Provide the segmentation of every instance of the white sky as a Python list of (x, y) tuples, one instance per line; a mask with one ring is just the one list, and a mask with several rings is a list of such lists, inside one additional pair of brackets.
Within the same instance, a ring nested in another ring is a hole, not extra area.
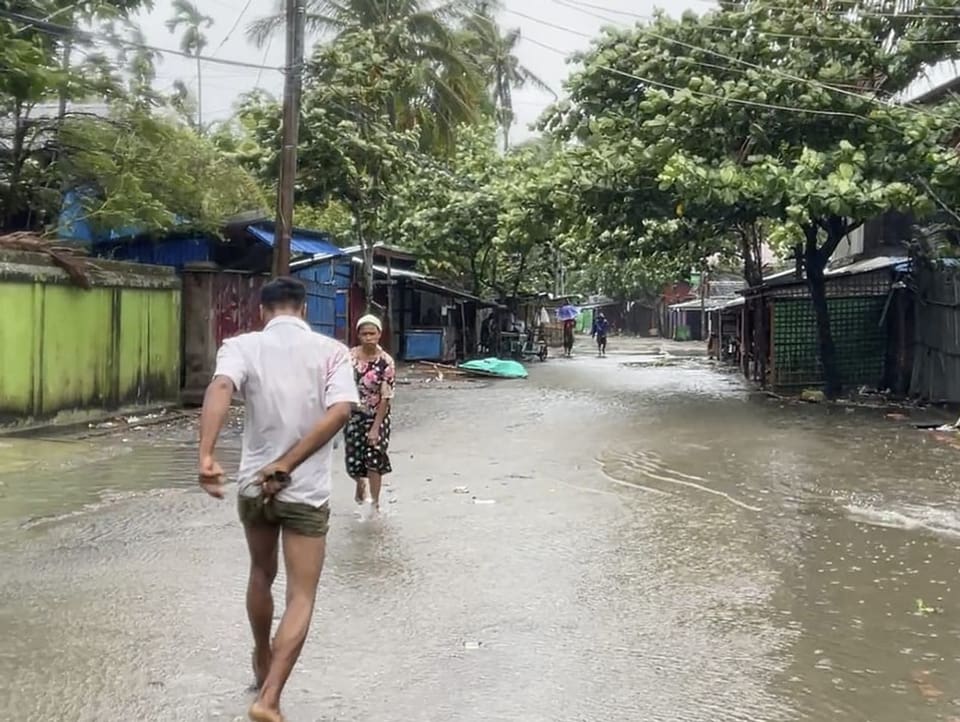
[[(656, 6), (678, 16), (687, 9), (706, 10), (713, 4), (707, 0), (532, 0), (506, 0), (500, 19), (504, 29), (521, 27), (523, 37), (518, 54), (523, 64), (559, 93), (569, 70), (563, 55), (536, 45), (533, 41), (551, 46), (568, 54), (588, 47), (590, 40), (581, 35), (596, 36), (603, 25), (610, 23), (595, 16), (602, 15), (627, 27), (635, 22), (629, 15), (649, 16)], [(203, 55), (277, 67), (284, 63), (284, 41), (282, 35), (275, 38), (270, 47), (259, 50), (246, 39), (246, 28), (251, 20), (274, 13), (277, 0), (211, 0), (200, 0), (199, 4), (216, 22), (208, 32), (210, 43)], [(279, 97), (282, 91), (282, 74), (274, 69), (264, 71), (206, 63), (203, 68), (204, 122), (229, 117), (238, 96), (259, 86)], [(531, 136), (527, 128), (553, 99), (549, 94), (530, 88), (516, 92), (514, 100), (518, 121), (511, 136), (515, 142)], [(179, 36), (170, 35), (164, 24), (171, 15), (171, 0), (155, 0), (155, 10), (138, 18), (150, 45), (175, 49), (179, 48)], [(168, 92), (176, 79), (183, 79), (193, 91), (196, 83), (195, 61), (167, 54), (157, 68), (157, 87)], [(229, 31), (241, 14), (239, 25), (228, 38)], [(548, 24), (563, 26), (571, 31), (556, 29)], [(513, 11), (530, 17), (517, 16)]]
[[(500, 18), (503, 29), (521, 27), (523, 39), (518, 52), (521, 62), (558, 93), (562, 93), (562, 84), (570, 69), (563, 56), (585, 48), (605, 24), (632, 25), (636, 19), (650, 16), (656, 7), (677, 17), (687, 10), (703, 12), (714, 6), (710, 0), (507, 0)], [(276, 12), (277, 0), (199, 0), (199, 4), (216, 22), (208, 32), (210, 44), (203, 54), (223, 59), (280, 67), (284, 61), (284, 40), (280, 35), (266, 48), (258, 49), (246, 39), (246, 28), (253, 19)], [(206, 63), (204, 67), (204, 122), (231, 116), (237, 96), (259, 87), (280, 97), (282, 90), (282, 74), (277, 70), (259, 70)], [(528, 128), (552, 100), (550, 95), (532, 88), (516, 92), (514, 100), (518, 122), (511, 135), (515, 143), (531, 136)], [(179, 47), (179, 37), (169, 34), (164, 23), (171, 15), (171, 0), (155, 0), (155, 10), (140, 17), (139, 21), (150, 44), (175, 49)], [(195, 61), (167, 54), (157, 68), (159, 89), (169, 92), (175, 80), (182, 79), (194, 90), (196, 85)], [(922, 84), (917, 93), (952, 76), (950, 68), (931, 74), (931, 82)], [(559, 53), (542, 46), (543, 44), (564, 52)], [(308, 39), (309, 46), (315, 39)]]

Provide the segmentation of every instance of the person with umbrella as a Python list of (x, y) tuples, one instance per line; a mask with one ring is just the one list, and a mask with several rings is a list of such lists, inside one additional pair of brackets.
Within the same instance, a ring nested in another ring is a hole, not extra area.
[(561, 307), (557, 311), (557, 317), (563, 324), (563, 343), (564, 355), (569, 358), (572, 354), (572, 350), (574, 343), (574, 332), (576, 319), (579, 314), (579, 309), (571, 305), (566, 305)]

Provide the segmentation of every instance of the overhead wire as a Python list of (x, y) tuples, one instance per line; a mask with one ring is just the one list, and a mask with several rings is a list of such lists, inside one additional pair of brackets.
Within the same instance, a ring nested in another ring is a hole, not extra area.
[[(745, 66), (760, 72), (771, 73), (795, 82), (807, 83), (822, 89), (847, 95), (861, 100), (866, 99), (886, 105), (883, 101), (863, 94), (828, 85), (814, 79), (804, 78), (773, 68), (766, 67), (723, 53), (665, 36), (645, 28), (637, 27), (635, 31), (658, 40), (703, 53)], [(590, 35), (554, 24), (549, 22), (550, 26), (578, 34), (582, 37), (593, 38)], [(570, 7), (569, 3), (559, 0), (552, 0), (558, 5)], [(538, 23), (537, 18), (525, 14), (515, 13)]]
[[(267, 58), (272, 46), (273, 35), (268, 37), (268, 38), (266, 43), (262, 61), (265, 65)], [(258, 72), (254, 87), (254, 90), (259, 90), (261, 84), (264, 68), (262, 67)]]
[(242, 61), (217, 58), (210, 56), (192, 54), (179, 50), (161, 47), (125, 39), (108, 36), (102, 33), (81, 30), (48, 22), (18, 13), (0, 9), (0, 18), (33, 23), (36, 30), (56, 37), (71, 36), (86, 40), (93, 43), (99, 42), (149, 50), (159, 53), (168, 54), (214, 64), (255, 69), (283, 71), (283, 67), (266, 65)]
[(246, 0), (245, 4), (235, 19), (232, 25), (220, 43), (211, 55), (216, 56), (219, 51), (223, 48), (233, 35), (237, 29), (243, 17), (249, 9), (252, 3), (252, 0)]
[[(84, 0), (78, 0), (75, 2), (56, 10), (44, 18), (38, 20), (41, 22), (48, 22), (61, 15), (77, 9), (86, 1)], [(18, 34), (26, 31), (34, 27), (33, 23), (29, 23), (21, 28), (15, 28), (14, 34)]]
[[(593, 10), (620, 15), (633, 19), (648, 21), (656, 20), (655, 16), (642, 14), (598, 5), (582, 0), (563, 0), (562, 4), (594, 17), (616, 24), (624, 22), (591, 12), (587, 12), (586, 8)], [(752, 27), (748, 31), (762, 36), (827, 41), (849, 42), (854, 43), (859, 42), (873, 44), (877, 42), (874, 38), (847, 36), (829, 36), (792, 33), (785, 33), (763, 30)], [(908, 42), (914, 45), (960, 45), (960, 40), (934, 40), (912, 39)], [(723, 31), (733, 33), (744, 32), (745, 28), (734, 28), (715, 25), (711, 25), (705, 29), (712, 31)]]
[[(829, 92), (837, 93), (874, 103), (887, 109), (890, 104), (876, 97), (834, 86), (809, 78), (805, 78), (774, 68), (765, 67), (733, 56), (662, 35), (638, 26), (635, 31), (658, 40), (703, 53), (745, 66), (760, 72), (776, 75), (794, 82), (805, 83)], [(555, 29), (588, 39), (593, 39), (592, 35), (518, 11), (505, 8), (507, 12)], [(945, 119), (945, 116), (927, 110), (917, 109), (922, 113), (934, 118)], [(609, 71), (628, 76), (632, 74), (610, 68), (605, 68)], [(836, 114), (841, 111), (816, 111), (820, 113)], [(756, 102), (741, 100), (737, 102), (756, 105)], [(552, 0), (558, 4), (565, 7), (563, 0)], [(689, 90), (695, 93), (700, 91)], [(694, 60), (698, 64), (703, 64)]]
[[(660, 88), (677, 92), (685, 91), (695, 95), (728, 103), (779, 111), (793, 114), (825, 116), (830, 117), (843, 117), (874, 122), (869, 116), (845, 111), (836, 111), (781, 105), (737, 98), (684, 88), (634, 74), (607, 66), (597, 65), (598, 68), (606, 72), (637, 81), (649, 86)], [(570, 56), (569, 52), (523, 35), (523, 39), (545, 49), (566, 57)]]
[[(846, 9), (838, 8), (819, 8), (815, 7), (803, 8), (804, 12), (810, 11), (826, 15), (849, 16), (873, 18), (920, 19), (933, 19), (960, 20), (960, 12), (949, 14), (916, 12), (916, 9), (906, 12), (884, 12), (873, 10), (866, 10), (861, 4), (857, 3)], [(729, 0), (716, 0), (717, 5), (723, 8), (742, 8), (742, 3)], [(801, 9), (797, 7), (775, 6), (765, 5), (768, 9), (789, 12), (795, 12)], [(938, 7), (937, 10), (947, 9)]]

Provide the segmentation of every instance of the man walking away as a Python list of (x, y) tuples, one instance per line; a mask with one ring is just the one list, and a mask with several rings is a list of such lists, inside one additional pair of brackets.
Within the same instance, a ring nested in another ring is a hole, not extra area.
[(598, 312), (594, 320), (591, 333), (596, 339), (598, 350), (598, 356), (604, 357), (606, 352), (608, 329), (609, 331), (609, 323), (605, 316), (602, 312)]
[[(244, 334), (225, 341), (218, 353), (215, 375), (206, 392), (201, 416), (199, 483), (208, 494), (219, 499), (224, 497), (224, 474), (215, 456), (216, 442), (225, 421), (234, 391), (243, 396), (245, 407), (242, 460), (238, 474), (239, 490), (238, 507), (249, 550), (250, 570), (246, 599), (248, 616), (254, 640), (252, 664), (259, 693), (248, 714), (255, 722), (283, 722), (279, 698), (307, 636), (324, 558), (331, 485), (331, 441), (344, 426), (358, 397), (348, 350), (342, 343), (313, 332), (303, 319), (306, 292), (302, 282), (282, 277), (266, 284), (261, 291), (261, 313), (266, 326), (262, 332)], [(279, 544), (281, 539), (287, 580), (286, 607), (271, 646), (273, 614), (272, 584), (277, 574)]]

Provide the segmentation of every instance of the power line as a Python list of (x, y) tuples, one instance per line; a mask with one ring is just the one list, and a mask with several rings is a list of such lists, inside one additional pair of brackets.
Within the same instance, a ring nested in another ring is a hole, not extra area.
[[(880, 100), (864, 94), (829, 85), (811, 78), (804, 78), (777, 69), (763, 66), (723, 53), (662, 35), (646, 28), (636, 27), (637, 32), (664, 42), (671, 43), (690, 50), (702, 52), (718, 58), (739, 64), (761, 72), (770, 73), (795, 82), (806, 83), (825, 90), (846, 95), (862, 100), (866, 100), (886, 106), (887, 104)], [(569, 6), (564, 0), (553, 0), (559, 4)]]
[[(271, 48), (273, 39), (272, 33), (268, 38), (265, 48), (262, 61), (265, 65), (266, 60)], [(260, 87), (263, 74), (264, 68), (262, 67), (258, 72), (254, 88), (257, 91)]]
[[(762, 36), (811, 40), (847, 42), (855, 42), (876, 44), (876, 38), (849, 36), (830, 36), (795, 34), (761, 30), (754, 27), (746, 28), (735, 28), (711, 25), (703, 28), (712, 31), (724, 31), (732, 33), (740, 33), (746, 31)], [(656, 17), (597, 5), (583, 0), (555, 0), (562, 4), (585, 14), (616, 24), (622, 24), (623, 22), (595, 13), (588, 11), (584, 8), (620, 15), (636, 20), (655, 21)], [(960, 40), (912, 40), (908, 41), (914, 45), (955, 45), (960, 44)]]
[[(929, 13), (920, 13), (913, 11), (901, 13), (897, 12), (884, 12), (867, 10), (857, 4), (847, 9), (836, 8), (824, 9), (814, 7), (804, 8), (802, 12), (812, 12), (816, 14), (846, 16), (851, 16), (861, 18), (923, 19), (960, 20), (960, 13), (949, 14)], [(721, 8), (737, 9), (742, 8), (742, 3), (725, 0), (715, 0)], [(800, 8), (779, 6), (763, 6), (767, 9), (786, 12), (797, 12)], [(939, 10), (946, 8), (935, 8)]]
[[(830, 92), (837, 93), (876, 104), (888, 108), (889, 104), (876, 97), (826, 84), (814, 79), (801, 77), (773, 68), (767, 67), (706, 48), (665, 36), (638, 26), (636, 32), (659, 40), (692, 50), (704, 53), (735, 63), (748, 67), (757, 71), (772, 74), (796, 82), (804, 83)], [(582, 37), (592, 39), (591, 35), (514, 10), (506, 11), (532, 21)], [(944, 119), (944, 116), (925, 110), (918, 111), (934, 118)], [(562, 0), (554, 0), (557, 4), (566, 5)], [(694, 60), (696, 64), (707, 65)], [(832, 113), (838, 113), (842, 111), (828, 111)], [(624, 72), (608, 69), (614, 72)]]
[[(598, 65), (599, 69), (649, 85), (678, 92), (685, 91), (692, 94), (725, 102), (797, 114), (817, 115), (835, 117), (844, 117), (862, 120), (872, 120), (867, 116), (850, 112), (793, 107), (729, 97), (680, 87), (647, 78), (614, 68), (608, 66)], [(545, 43), (533, 39), (528, 36), (524, 36), (524, 40), (566, 57), (570, 56), (568, 52)]]
[(223, 39), (214, 51), (213, 56), (216, 56), (218, 53), (230, 39), (238, 27), (243, 17), (251, 6), (252, 0), (247, 0), (241, 11), (237, 16), (233, 24)]
[[(76, 0), (78, 1), (53, 12), (51, 14), (40, 20), (40, 22), (47, 22), (65, 13), (78, 9), (80, 5), (84, 3), (85, 0)], [(32, 23), (14, 30), (14, 34), (18, 34), (26, 31), (35, 26)]]
[(36, 30), (55, 37), (70, 36), (76, 37), (92, 43), (103, 42), (113, 45), (117, 44), (128, 47), (145, 49), (164, 54), (169, 54), (215, 64), (256, 69), (283, 71), (283, 68), (233, 60), (221, 59), (209, 56), (189, 54), (183, 51), (160, 47), (121, 38), (107, 36), (101, 33), (90, 32), (52, 23), (17, 13), (0, 10), (0, 17), (12, 20), (31, 23)]

